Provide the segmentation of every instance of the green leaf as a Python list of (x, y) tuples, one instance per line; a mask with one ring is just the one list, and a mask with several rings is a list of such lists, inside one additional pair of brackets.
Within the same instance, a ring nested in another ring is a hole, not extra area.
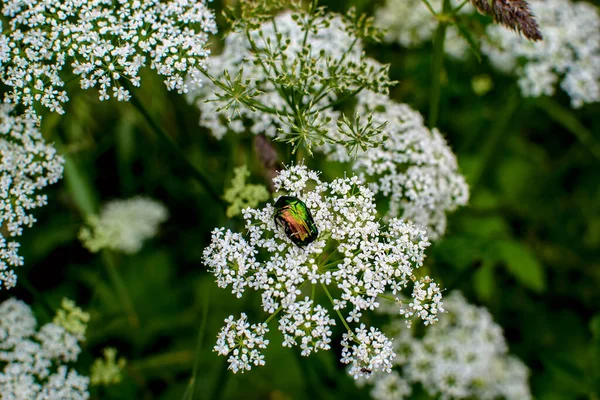
[(493, 296), (496, 283), (494, 277), (494, 266), (492, 262), (487, 261), (483, 264), (481, 268), (475, 272), (473, 279), (474, 279), (474, 287), (477, 294), (480, 299), (486, 301), (490, 300)]
[(562, 357), (559, 357), (555, 355), (550, 355), (546, 356), (541, 356), (542, 362), (547, 369), (553, 372), (557, 379), (565, 382), (565, 384), (582, 394), (586, 393), (588, 390), (588, 384), (585, 379), (585, 371), (570, 361)]
[(96, 194), (90, 183), (88, 178), (82, 173), (76, 163), (69, 157), (66, 154), (62, 156), (65, 158), (64, 171), (64, 175), (67, 188), (72, 196), (75, 203), (84, 217), (88, 217), (96, 214), (98, 206), (97, 205)]
[(537, 292), (541, 292), (545, 290), (546, 282), (546, 278), (544, 270), (542, 266), (532, 252), (525, 246), (517, 241), (509, 240), (504, 240), (496, 243), (496, 248), (500, 260), (504, 262), (509, 272), (523, 285)]
[(527, 192), (531, 190), (531, 184), (533, 180), (532, 172), (533, 168), (531, 164), (525, 160), (514, 157), (512, 158), (507, 158), (505, 161), (498, 165), (496, 172), (497, 178), (503, 193), (513, 201), (518, 202)]

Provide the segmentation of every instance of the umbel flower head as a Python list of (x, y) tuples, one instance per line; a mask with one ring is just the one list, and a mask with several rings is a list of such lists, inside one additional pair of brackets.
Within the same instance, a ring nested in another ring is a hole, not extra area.
[(339, 113), (333, 110), (334, 105), (363, 89), (386, 93), (393, 82), (388, 78), (388, 68), (365, 56), (362, 47), (362, 35), (370, 30), (368, 20), (358, 18), (353, 13), (345, 16), (324, 13), (322, 9), (318, 8), (311, 12), (300, 10), (280, 14), (263, 23), (257, 28), (231, 32), (226, 36), (224, 50), (219, 56), (213, 57), (208, 70), (213, 79), (190, 96), (201, 110), (200, 124), (210, 129), (215, 137), (222, 138), (227, 131), (244, 132), (248, 129), (255, 134), (263, 134), (291, 144), (295, 150), (301, 144), (310, 152), (314, 146), (326, 141), (328, 131), (335, 128)]
[(167, 220), (168, 212), (164, 205), (152, 199), (139, 196), (130, 199), (110, 201), (103, 206), (99, 216), (94, 216), (88, 219), (88, 227), (83, 227), (79, 234), (79, 238), (90, 251), (96, 252), (102, 249), (109, 249), (119, 251), (128, 254), (134, 254), (140, 250), (144, 241), (155, 236), (158, 230), (159, 225)]
[(379, 146), (358, 152), (354, 157), (349, 155), (344, 147), (339, 145), (328, 147), (329, 159), (349, 163), (375, 194), (381, 194), (388, 202), (387, 217), (398, 217), (428, 228), (428, 236), (433, 239), (438, 239), (446, 230), (446, 213), (466, 204), (469, 197), (469, 191), (464, 177), (459, 174), (456, 158), (438, 129), (429, 130), (425, 125), (421, 114), (404, 104), (395, 103), (389, 97), (368, 91), (364, 91), (357, 95), (358, 104), (355, 111), (360, 114), (371, 114), (375, 124), (387, 123), (382, 131), (388, 139)]
[(147, 65), (162, 76), (168, 89), (184, 93), (189, 89), (183, 77), (188, 76), (193, 84), (200, 84), (200, 70), (205, 67), (208, 35), (217, 32), (213, 14), (207, 7), (205, 0), (197, 1), (119, 0), (115, 2), (98, 0), (71, 0), (58, 2), (50, 0), (5, 0), (2, 5), (3, 20), (0, 24), (0, 81), (11, 89), (4, 97), (10, 102), (31, 107), (38, 104), (60, 113), (64, 112), (63, 105), (68, 99), (63, 78), (66, 66), (72, 74), (79, 76), (81, 89), (98, 88), (101, 101), (113, 97), (119, 100), (128, 100), (129, 93), (122, 82), (130, 81), (133, 86), (140, 86), (139, 70)]
[(0, 303), (0, 394), (3, 399), (25, 400), (38, 399), (57, 399), (84, 400), (89, 398), (88, 387), (89, 379), (80, 375), (73, 369), (68, 367), (68, 363), (75, 362), (81, 350), (78, 341), (83, 338), (72, 334), (65, 328), (54, 323), (49, 323), (37, 329), (37, 323), (30, 307), (23, 302), (13, 298)]
[(64, 160), (57, 153), (53, 146), (46, 143), (38, 129), (39, 119), (30, 113), (15, 116), (12, 105), (0, 102), (0, 210), (0, 261), (0, 291), (3, 287), (8, 289), (16, 285), (17, 276), (12, 269), (23, 264), (23, 259), (18, 254), (19, 243), (13, 239), (21, 235), (24, 227), (30, 227), (37, 221), (32, 213), (33, 210), (46, 204), (47, 198), (39, 192), (48, 185), (55, 183), (62, 177)]
[[(211, 244), (204, 250), (204, 262), (214, 275), (219, 286), (230, 289), (239, 298), (249, 289), (261, 293), (263, 310), (270, 315), (265, 323), (251, 324), (244, 313), (237, 321), (230, 315), (219, 335), (215, 351), (229, 357), (230, 368), (235, 372), (248, 370), (254, 365), (264, 365), (262, 350), (269, 343), (264, 337), (270, 320), (279, 317), (279, 328), (284, 336), (284, 346), (300, 346), (303, 355), (330, 348), (331, 328), (337, 321), (329, 315), (332, 308), (347, 331), (342, 338), (342, 362), (351, 365), (351, 374), (356, 377), (379, 370), (389, 371), (394, 353), (391, 348), (392, 342), (376, 328), (367, 326), (361, 319), (363, 311), (377, 309), (381, 300), (394, 302), (398, 313), (409, 319), (420, 319), (429, 324), (436, 321), (438, 312), (443, 311), (439, 287), (428, 277), (416, 278), (416, 270), (423, 265), (425, 249), (430, 245), (423, 229), (393, 218), (385, 226), (377, 219), (373, 193), (355, 177), (337, 179), (329, 183), (320, 181), (317, 173), (300, 164), (283, 170), (274, 180), (275, 189), (283, 195), (298, 198), (310, 211), (319, 234), (313, 241), (302, 246), (296, 245), (283, 228), (274, 223), (276, 211), (272, 203), (261, 209), (246, 208), (242, 213), (246, 222), (246, 234), (218, 228), (213, 231)], [(410, 301), (399, 301), (398, 296), (407, 289)], [(393, 295), (384, 295), (389, 290)]]
[(528, 369), (521, 361), (507, 353), (507, 348), (501, 327), (496, 324), (487, 309), (469, 304), (459, 291), (445, 297), (445, 308), (447, 312), (439, 317), (439, 323), (426, 330), (424, 337), (418, 337), (398, 319), (394, 320), (382, 330), (393, 338), (393, 349), (397, 354), (393, 362), (393, 371), (389, 374), (374, 374), (368, 381), (372, 384), (371, 397), (376, 400), (397, 400), (409, 398), (414, 384), (420, 384), (430, 396), (448, 399), (490, 399), (523, 400), (531, 399), (528, 383)]
[[(435, 30), (439, 22), (422, 0), (386, 0), (384, 6), (377, 9), (375, 13), (376, 25), (385, 30), (385, 41), (391, 43), (397, 43), (403, 47), (411, 48), (420, 46), (431, 41)], [(447, 54), (456, 59), (465, 59), (469, 54), (469, 45), (460, 35), (456, 25), (448, 25), (444, 45), (444, 49)], [(443, 0), (432, 0), (428, 2), (437, 14), (442, 11)], [(475, 12), (471, 4), (466, 4), (460, 9), (459, 14), (469, 14)], [(458, 7), (462, 2), (458, 0), (451, 0), (452, 8)]]
[(541, 42), (533, 43), (496, 25), (490, 25), (487, 29), (489, 40), (484, 43), (482, 50), (496, 67), (507, 72), (514, 70), (519, 78), (518, 83), (522, 94), (527, 97), (552, 96), (555, 91), (556, 84), (560, 81), (560, 87), (571, 97), (571, 106), (577, 108), (586, 104), (600, 101), (600, 25), (600, 13), (597, 7), (587, 2), (573, 2), (569, 0), (530, 0), (531, 11), (535, 14), (544, 38)]

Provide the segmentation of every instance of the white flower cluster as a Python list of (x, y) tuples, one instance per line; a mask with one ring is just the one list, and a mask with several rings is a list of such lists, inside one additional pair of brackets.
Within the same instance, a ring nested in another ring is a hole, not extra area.
[(371, 326), (368, 332), (363, 323), (354, 332), (344, 333), (341, 344), (342, 346), (342, 354), (341, 363), (350, 364), (349, 373), (356, 379), (363, 376), (368, 377), (375, 371), (379, 371), (390, 374), (392, 366), (392, 361), (395, 356), (391, 341), (381, 332), (377, 329)]
[(46, 204), (47, 200), (46, 196), (39, 193), (47, 185), (55, 183), (62, 177), (64, 160), (57, 153), (54, 147), (45, 142), (38, 128), (39, 120), (31, 114), (14, 115), (11, 104), (0, 103), (0, 210), (0, 225), (2, 229), (0, 236), (0, 289), (15, 287), (17, 277), (12, 268), (23, 265), (23, 259), (18, 254), (19, 243), (11, 239), (21, 235), (24, 227), (30, 227), (37, 221), (32, 213), (33, 210)]
[[(379, 136), (387, 136), (389, 140), (358, 154), (352, 168), (365, 180), (374, 182), (371, 189), (390, 198), (388, 216), (410, 220), (429, 229), (428, 234), (434, 240), (444, 233), (446, 225), (445, 213), (465, 204), (468, 199), (468, 189), (463, 177), (458, 174), (456, 159), (438, 130), (430, 131), (424, 126), (421, 115), (407, 106), (394, 103), (386, 94), (364, 88), (356, 95), (359, 101), (354, 114), (360, 116), (372, 115), (371, 126), (380, 126), (387, 123)], [(252, 62), (257, 58), (249, 40), (243, 33), (235, 32), (227, 35), (223, 53), (212, 59), (211, 75), (219, 76), (225, 71), (243, 71), (243, 76), (258, 92), (256, 99), (262, 106), (282, 112), (272, 113), (238, 104), (234, 111), (225, 109), (224, 101), (212, 98), (221, 91), (211, 82), (202, 87), (198, 93), (197, 105), (201, 111), (201, 125), (209, 128), (216, 137), (220, 138), (230, 130), (240, 133), (247, 129), (256, 134), (262, 133), (280, 140), (290, 128), (281, 113), (299, 111), (291, 109), (284, 96), (268, 77), (268, 63)], [(260, 30), (250, 32), (252, 40), (259, 48), (280, 49), (273, 68), (281, 72), (299, 68), (298, 61), (304, 52), (315, 55), (319, 79), (325, 82), (330, 78), (331, 69), (326, 66), (336, 60), (343, 60), (340, 70), (351, 70), (353, 64), (360, 61), (363, 53), (361, 41), (347, 33), (345, 23), (341, 17), (335, 17), (309, 35), (305, 45), (302, 40), (304, 36), (300, 19), (292, 18), (293, 14), (285, 13), (276, 17), (273, 24), (265, 23)], [(333, 140), (334, 144), (318, 137), (322, 145), (315, 147), (315, 151), (329, 153), (332, 161), (352, 161), (342, 128), (338, 129), (337, 123), (342, 120), (342, 113), (332, 107), (326, 107), (317, 113), (315, 126), (324, 127), (324, 135)], [(317, 101), (316, 108), (329, 103), (337, 95), (332, 92), (327, 96), (315, 96), (327, 84), (310, 81), (306, 86), (314, 85), (314, 90), (304, 94), (305, 102)], [(312, 127), (308, 127), (314, 136), (319, 136)], [(325, 23), (320, 20), (316, 25)], [(323, 54), (327, 57), (316, 57)]]
[(577, 108), (586, 104), (600, 101), (600, 12), (596, 6), (585, 1), (575, 2), (568, 0), (533, 0), (528, 1), (543, 34), (543, 40), (539, 42), (532, 42), (498, 25), (489, 25), (487, 29), (489, 40), (484, 43), (482, 50), (496, 67), (505, 71), (511, 71), (516, 69), (522, 94), (527, 97), (549, 96), (554, 94), (556, 84), (560, 79), (560, 87), (570, 96), (572, 107)]
[[(375, 14), (376, 24), (386, 31), (385, 40), (390, 43), (394, 42), (406, 48), (416, 47), (432, 40), (438, 21), (422, 0), (387, 0), (384, 6), (376, 10)], [(453, 25), (448, 25), (444, 45), (444, 49), (446, 53), (456, 59), (465, 59), (469, 53), (469, 45), (460, 35), (458, 29)], [(436, 13), (441, 12), (443, 0), (430, 0), (430, 4)], [(469, 2), (460, 9), (459, 14), (469, 14), (475, 12), (473, 7)], [(456, 7), (462, 2), (455, 0), (451, 0), (452, 8)]]
[(438, 129), (429, 130), (425, 125), (421, 114), (406, 105), (393, 102), (389, 97), (364, 90), (358, 96), (357, 112), (364, 114), (371, 113), (376, 124), (387, 123), (383, 131), (387, 138), (379, 147), (360, 152), (354, 157), (350, 157), (343, 146), (329, 147), (329, 158), (335, 161), (350, 162), (352, 169), (359, 173), (362, 179), (370, 183), (370, 187), (374, 192), (383, 194), (389, 201), (388, 217), (398, 217), (428, 228), (428, 236), (437, 240), (446, 230), (446, 214), (467, 203), (469, 196), (468, 186), (463, 176), (459, 174), (456, 158)]
[(205, 67), (208, 35), (217, 32), (213, 14), (206, 6), (206, 1), (178, 0), (167, 1), (151, 0), (119, 0), (115, 2), (99, 0), (70, 0), (57, 2), (52, 0), (5, 0), (1, 6), (5, 24), (0, 25), (0, 80), (12, 89), (4, 97), (11, 102), (31, 107), (37, 103), (59, 113), (64, 113), (62, 105), (68, 100), (62, 73), (68, 63), (72, 73), (80, 77), (80, 84), (83, 89), (98, 88), (101, 101), (113, 97), (119, 100), (127, 100), (130, 95), (122, 83), (129, 80), (135, 87), (140, 85), (139, 69), (148, 65), (163, 77), (167, 88), (183, 93), (189, 89), (183, 78), (188, 75), (195, 84), (200, 84), (200, 70)]
[(448, 399), (492, 399), (523, 400), (532, 399), (528, 386), (528, 369), (520, 360), (507, 354), (507, 347), (500, 327), (495, 323), (486, 309), (469, 304), (459, 292), (455, 292), (445, 298), (445, 306), (448, 312), (440, 317), (436, 325), (428, 329), (422, 338), (415, 337), (400, 320), (394, 320), (383, 331), (393, 337), (393, 349), (397, 355), (393, 361), (394, 369), (391, 374), (375, 374), (369, 379), (373, 386), (371, 394), (375, 400), (397, 400), (410, 397), (412, 390), (411, 385), (418, 383), (432, 396)]
[(53, 323), (46, 324), (36, 331), (36, 320), (29, 306), (21, 301), (14, 299), (9, 299), (0, 304), (0, 397), (4, 399), (25, 400), (39, 399), (56, 400), (83, 400), (89, 398), (88, 389), (89, 379), (80, 375), (65, 364), (76, 361), (81, 350), (78, 343), (78, 338), (62, 327)]
[[(273, 318), (283, 310), (279, 327), (284, 335), (284, 346), (300, 345), (303, 355), (329, 348), (330, 329), (334, 322), (324, 307), (316, 303), (315, 290), (320, 288), (324, 291), (336, 313), (342, 318), (342, 312), (348, 310), (348, 316), (341, 320), (348, 330), (343, 340), (344, 352), (342, 362), (353, 364), (352, 374), (356, 376), (369, 375), (372, 371), (389, 369), (393, 351), (388, 347), (392, 344), (379, 331), (361, 325), (353, 333), (345, 321), (359, 323), (363, 310), (373, 310), (380, 306), (379, 299), (387, 291), (400, 292), (419, 280), (413, 274), (423, 263), (425, 250), (429, 245), (425, 231), (411, 224), (393, 218), (387, 226), (382, 226), (377, 219), (373, 193), (355, 177), (337, 179), (329, 183), (321, 182), (317, 173), (301, 165), (283, 169), (274, 180), (275, 190), (303, 201), (312, 215), (319, 236), (304, 247), (298, 247), (274, 221), (275, 209), (271, 203), (261, 209), (248, 208), (243, 211), (247, 233), (243, 235), (220, 228), (213, 231), (211, 244), (204, 250), (204, 260), (221, 288), (229, 287), (240, 298), (247, 289), (253, 289), (261, 293), (263, 310)], [(390, 298), (399, 305), (396, 309), (428, 323), (434, 323), (441, 308), (441, 297), (433, 293), (429, 300), (417, 290), (410, 294), (420, 296), (406, 306), (396, 298)], [(257, 337), (248, 335), (247, 328), (240, 333), (230, 318), (220, 337), (231, 335), (238, 339), (232, 341), (254, 350)], [(230, 356), (231, 369), (244, 371), (250, 368), (250, 358), (240, 358), (247, 353), (239, 352)], [(232, 347), (221, 344), (216, 347), (220, 354), (228, 354)], [(306, 298), (307, 292), (312, 293), (310, 299)]]
[[(302, 17), (288, 12), (279, 15), (271, 22), (264, 23), (260, 28), (249, 33), (256, 50), (244, 32), (232, 32), (226, 36), (222, 54), (212, 58), (208, 70), (212, 76), (219, 78), (225, 73), (235, 76), (239, 72), (252, 86), (256, 101), (265, 107), (278, 113), (267, 113), (260, 109), (252, 109), (242, 104), (237, 104), (234, 110), (225, 108), (222, 101), (216, 101), (222, 91), (209, 81), (191, 95), (201, 112), (200, 125), (209, 128), (215, 137), (221, 138), (229, 131), (240, 133), (246, 131), (245, 121), (250, 121), (250, 132), (276, 137), (280, 129), (287, 132), (290, 128), (283, 116), (287, 114), (293, 115), (296, 111), (268, 77), (277, 75), (282, 80), (293, 77), (302, 80), (294, 83), (303, 103), (309, 103), (312, 108), (318, 109), (332, 102), (338, 95), (326, 88), (334, 81), (338, 81), (339, 89), (351, 90), (355, 87), (344, 87), (345, 77), (350, 77), (349, 82), (360, 75), (365, 63), (374, 68), (370, 73), (374, 76), (380, 75), (387, 80), (387, 70), (374, 60), (364, 57), (361, 40), (348, 33), (348, 25), (338, 16), (329, 15), (317, 18), (309, 32), (306, 41), (302, 23)], [(319, 120), (313, 125), (326, 125), (333, 129), (339, 114), (330, 108), (325, 108), (312, 116)], [(299, 60), (309, 54), (314, 65), (302, 64)], [(262, 57), (272, 57), (266, 62), (253, 62)], [(255, 56), (258, 51), (267, 51), (269, 55)], [(310, 94), (321, 94), (313, 98)]]
[(114, 200), (107, 203), (103, 206), (99, 216), (94, 216), (88, 219), (88, 227), (82, 228), (79, 234), (79, 238), (90, 251), (96, 252), (102, 249), (108, 249), (120, 251), (127, 254), (137, 253), (141, 248), (144, 241), (156, 235), (159, 225), (167, 220), (168, 212), (164, 205), (154, 200), (140, 196), (124, 200)]
[(243, 372), (251, 369), (252, 365), (257, 366), (265, 365), (264, 358), (259, 349), (265, 349), (270, 341), (264, 339), (264, 335), (269, 331), (266, 323), (250, 325), (244, 312), (238, 320), (234, 320), (233, 316), (228, 317), (225, 321), (226, 325), (222, 328), (218, 336), (216, 345), (213, 349), (221, 355), (226, 355), (230, 354), (228, 361), (230, 365), (229, 367), (235, 374), (239, 371)]
[(279, 330), (284, 334), (284, 339), (283, 346), (292, 347), (298, 344), (296, 340), (299, 337), (301, 342), (302, 356), (309, 356), (313, 351), (330, 349), (331, 335), (330, 327), (335, 325), (335, 320), (329, 317), (327, 309), (319, 305), (314, 306), (314, 302), (307, 297), (302, 301), (298, 301), (285, 309), (284, 314), (279, 321)]

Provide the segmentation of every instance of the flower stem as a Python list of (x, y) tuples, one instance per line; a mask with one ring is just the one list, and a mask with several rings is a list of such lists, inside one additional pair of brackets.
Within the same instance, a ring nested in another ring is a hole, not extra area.
[(203, 301), (202, 317), (198, 335), (192, 373), (188, 386), (183, 396), (182, 400), (193, 400), (194, 396), (195, 389), (197, 381), (197, 374), (199, 365), (200, 353), (202, 347), (207, 320), (209, 304), (210, 300), (209, 291), (205, 289)]
[(321, 285), (329, 299), (343, 325), (356, 341), (358, 341), (355, 336), (353, 331), (351, 329), (347, 323), (345, 319), (339, 310), (339, 309), (335, 308), (335, 303), (326, 285), (322, 283), (321, 284)]
[(52, 306), (43, 294), (37, 290), (24, 274), (20, 274), (18, 278), (18, 282), (28, 291), (32, 294), (37, 303), (41, 303), (44, 309), (48, 314), (48, 316), (52, 319), (56, 312), (56, 308)]
[(583, 125), (579, 121), (570, 110), (565, 108), (549, 97), (540, 97), (535, 103), (552, 119), (561, 125), (575, 136), (580, 143), (585, 147), (600, 161), (600, 145), (595, 140), (591, 132)]
[(435, 11), (433, 9), (431, 5), (428, 0), (422, 0), (422, 1), (424, 4), (426, 6), (433, 16), (435, 16), (437, 15)]
[[(87, 178), (78, 167), (76, 163), (63, 151), (63, 156), (65, 159), (65, 168), (64, 173), (66, 186), (82, 216), (85, 220), (96, 214), (98, 208), (96, 195)], [(121, 278), (115, 266), (114, 260), (105, 249), (102, 253), (102, 259), (110, 279), (122, 305), (128, 315), (128, 319), (132, 327), (139, 328), (139, 320), (128, 294), (126, 287)]]
[(139, 319), (127, 290), (127, 288), (125, 284), (117, 270), (113, 256), (108, 250), (102, 250), (101, 255), (102, 259), (112, 284), (116, 291), (120, 301), (128, 315), (128, 319), (131, 326), (136, 329), (140, 327)]
[[(509, 121), (519, 106), (519, 97), (514, 90), (506, 100), (505, 107), (501, 109), (483, 145), (483, 149), (480, 151), (481, 157), (479, 162), (471, 174), (471, 178), (469, 181), (472, 193), (474, 193), (482, 178), (491, 162), (492, 159), (497, 152), (503, 138), (506, 139), (508, 133), (506, 130)], [(515, 130), (514, 126), (511, 131)]]
[(152, 117), (134, 93), (130, 85), (126, 85), (131, 95), (130, 102), (144, 118), (148, 124), (157, 135), (171, 150), (187, 168), (190, 173), (205, 189), (214, 200), (225, 210), (227, 206), (225, 202), (212, 186), (208, 179), (187, 157), (187, 156), (177, 144), (170, 136)]
[(277, 316), (278, 313), (282, 311), (283, 307), (284, 306), (280, 306), (277, 310), (266, 319), (264, 323), (268, 325), (272, 319), (276, 316)]
[[(430, 128), (435, 127), (438, 121), (440, 104), (441, 80), (441, 75), (443, 66), (444, 52), (444, 44), (448, 23), (443, 20), (439, 20), (434, 36), (434, 49), (432, 65), (432, 73), (430, 99), (429, 116), (428, 124)], [(449, 0), (444, 0), (443, 5), (443, 13), (449, 12), (451, 7), (449, 1)]]

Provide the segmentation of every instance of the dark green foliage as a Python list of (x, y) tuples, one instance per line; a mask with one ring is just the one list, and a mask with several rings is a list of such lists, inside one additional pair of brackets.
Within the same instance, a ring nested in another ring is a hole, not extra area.
[[(237, 376), (226, 371), (226, 359), (211, 351), (224, 318), (243, 310), (256, 320), (261, 315), (258, 296), (249, 294), (240, 300), (216, 286), (200, 259), (214, 227), (239, 227), (243, 222), (228, 219), (206, 190), (196, 183), (150, 130), (131, 104), (98, 101), (94, 92), (79, 92), (69, 101), (64, 117), (45, 113), (42, 128), (46, 137), (57, 143), (80, 172), (72, 183), (66, 179), (46, 190), (49, 205), (39, 210), (35, 226), (25, 232), (20, 244), (26, 265), (17, 269), (20, 281), (14, 291), (0, 291), (0, 302), (13, 295), (33, 305), (40, 324), (50, 321), (44, 303), (55, 309), (66, 295), (92, 314), (87, 341), (76, 366), (83, 375), (104, 347), (113, 346), (128, 360), (125, 379), (114, 387), (92, 390), (92, 400), (158, 399), (162, 400), (225, 399), (317, 400), (368, 399), (368, 389), (358, 389), (338, 362), (340, 349), (335, 347), (343, 329), (334, 330), (333, 350), (299, 358), (299, 350), (280, 347), (282, 339), (274, 326), (266, 337), (273, 343), (265, 352), (268, 365)], [(574, 112), (560, 93), (552, 99), (524, 100), (514, 95), (517, 82), (472, 57), (466, 64), (445, 60), (441, 77), (439, 129), (444, 132), (472, 189), (470, 204), (450, 216), (446, 236), (429, 249), (426, 266), (447, 290), (461, 290), (470, 301), (487, 307), (503, 328), (512, 353), (521, 358), (531, 370), (531, 386), (535, 399), (600, 399), (600, 161), (591, 150), (600, 144), (600, 104), (592, 104)], [(105, 270), (100, 256), (89, 253), (76, 238), (84, 219), (76, 197), (87, 197), (91, 191), (93, 198), (83, 201), (92, 204), (142, 193), (164, 202), (171, 214), (158, 237), (147, 243), (138, 255), (114, 258), (129, 293), (140, 324), (132, 327)], [(148, 73), (138, 94), (147, 108), (184, 151), (193, 164), (206, 171), (212, 187), (221, 194), (232, 178), (234, 166), (247, 164), (257, 181), (263, 176), (262, 164), (248, 135), (229, 135), (219, 142), (198, 125), (199, 113), (179, 95), (167, 92), (161, 81)], [(432, 46), (409, 50), (379, 43), (367, 48), (369, 56), (391, 64), (390, 78), (399, 81), (390, 95), (427, 115)], [(283, 196), (276, 202), (276, 220), (295, 244), (305, 246), (319, 236), (309, 209), (297, 198)], [(482, 97), (472, 92), (471, 79), (479, 74), (490, 74), (494, 87)], [(374, 1), (323, 2), (334, 11), (346, 11), (353, 3), (361, 11), (372, 12)], [(344, 174), (343, 168), (307, 158), (307, 163), (323, 172), (323, 181)], [(583, 129), (590, 134), (583, 144), (573, 132)], [(80, 181), (86, 181), (90, 191), (83, 190)], [(428, 398), (419, 390), (413, 398)]]

